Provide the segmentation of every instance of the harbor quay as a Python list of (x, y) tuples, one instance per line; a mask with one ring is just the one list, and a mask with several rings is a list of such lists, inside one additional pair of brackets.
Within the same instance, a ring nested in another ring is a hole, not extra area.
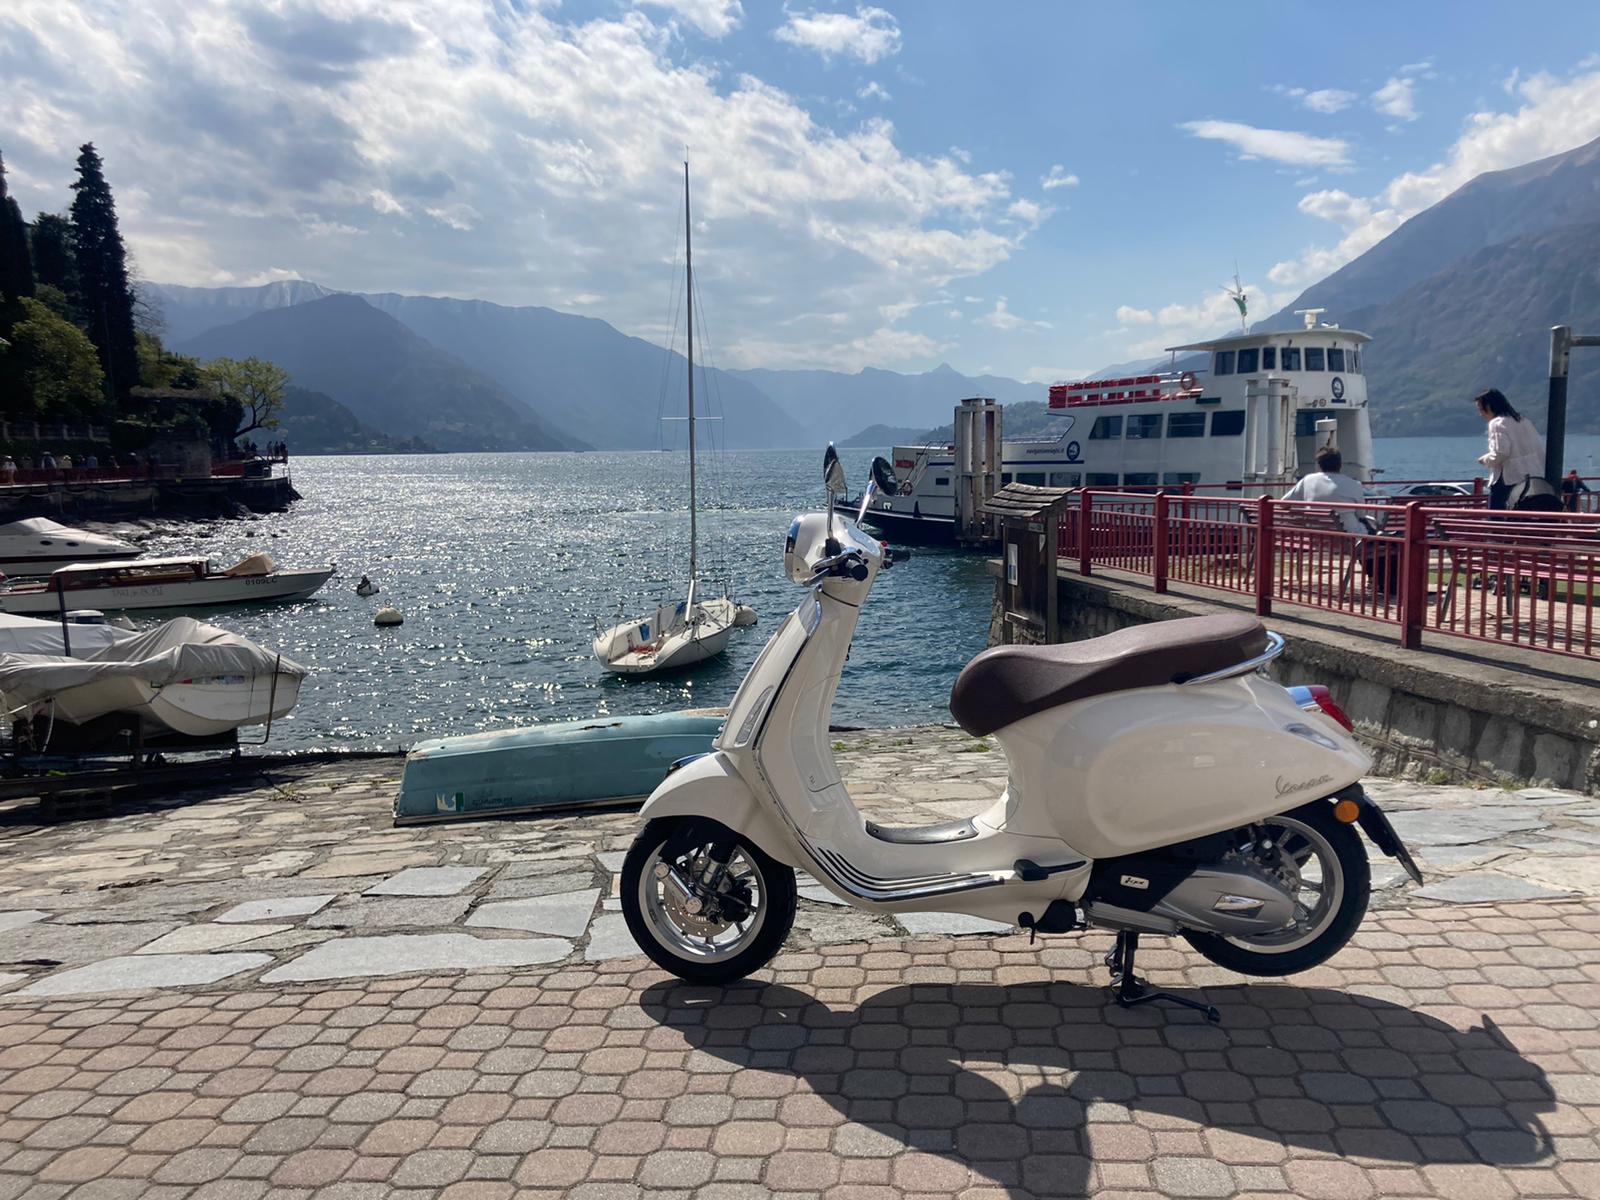
[[(225, 785), (121, 797), (43, 817), (33, 800), (0, 805), (0, 1197), (335, 1197), (941, 1197), (1122, 1196), (1485, 1197), (1600, 1196), (1600, 803), (1573, 790), (1368, 783), (1421, 863), (1421, 888), (1376, 856), (1373, 909), (1352, 942), (1322, 968), (1261, 984), (1208, 964), (1179, 941), (1150, 938), (1145, 961), (1154, 984), (1209, 1000), (1223, 1023), (1170, 1007), (1122, 1010), (1107, 1002), (1104, 935), (1030, 937), (1002, 924), (936, 914), (865, 916), (803, 878), (796, 930), (774, 962), (736, 987), (686, 986), (640, 956), (619, 913), (616, 876), (639, 819), (627, 810), (394, 827), (399, 758), (271, 761)], [(972, 815), (1004, 786), (999, 747), (948, 727), (838, 732), (837, 757), (852, 794), (874, 819), (921, 824)]]

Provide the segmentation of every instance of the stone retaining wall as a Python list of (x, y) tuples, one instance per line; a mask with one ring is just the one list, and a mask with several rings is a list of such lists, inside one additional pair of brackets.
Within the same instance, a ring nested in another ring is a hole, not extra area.
[[(1290, 610), (1267, 623), (1286, 638), (1286, 648), (1271, 671), (1280, 682), (1327, 685), (1375, 756), (1375, 773), (1430, 781), (1549, 786), (1600, 794), (1600, 689), (1580, 679), (1562, 678), (1557, 659), (1548, 678), (1436, 650), (1404, 651), (1394, 645), (1297, 621)], [(1065, 576), (1059, 580), (1062, 640), (1075, 641), (1150, 621), (1218, 612), (1221, 607), (1187, 596), (1157, 595), (1145, 587), (1114, 580)]]

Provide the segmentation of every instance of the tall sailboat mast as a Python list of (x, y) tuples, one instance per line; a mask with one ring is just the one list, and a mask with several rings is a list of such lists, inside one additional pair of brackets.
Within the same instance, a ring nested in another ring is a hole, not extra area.
[(697, 579), (696, 421), (694, 393), (694, 351), (693, 328), (694, 299), (692, 273), (692, 253), (689, 178), (689, 164), (684, 162), (685, 190), (686, 309), (687, 315), (688, 408), (689, 488), (690, 540), (689, 601), (693, 602)]

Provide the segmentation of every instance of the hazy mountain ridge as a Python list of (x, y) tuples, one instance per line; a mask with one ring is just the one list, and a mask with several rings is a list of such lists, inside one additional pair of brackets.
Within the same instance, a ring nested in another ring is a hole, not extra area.
[(214, 328), (177, 346), (181, 351), (204, 358), (257, 356), (281, 365), (299, 388), (326, 394), (348, 408), (358, 421), (395, 438), (420, 438), (441, 450), (555, 450), (583, 448), (583, 443), (551, 427), (498, 385), (457, 358), (439, 349), (356, 295), (336, 294), (302, 303), (266, 309), (231, 324)]

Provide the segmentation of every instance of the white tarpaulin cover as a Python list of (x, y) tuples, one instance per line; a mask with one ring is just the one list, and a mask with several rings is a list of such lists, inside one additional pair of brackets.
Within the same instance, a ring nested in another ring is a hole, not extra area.
[(192, 679), (221, 677), (270, 677), (275, 669), (300, 680), (308, 674), (307, 669), (237, 634), (182, 616), (151, 631), (105, 647), (82, 659), (48, 655), (0, 654), (0, 693), (9, 708), (38, 703), (68, 690), (115, 678), (131, 678), (156, 687)]
[[(5, 613), (0, 613), (0, 653), (27, 655), (62, 655), (64, 647), (61, 622)], [(137, 635), (130, 631), (110, 624), (84, 624), (69, 621), (68, 632), (73, 658), (84, 658), (108, 646), (131, 639)]]

